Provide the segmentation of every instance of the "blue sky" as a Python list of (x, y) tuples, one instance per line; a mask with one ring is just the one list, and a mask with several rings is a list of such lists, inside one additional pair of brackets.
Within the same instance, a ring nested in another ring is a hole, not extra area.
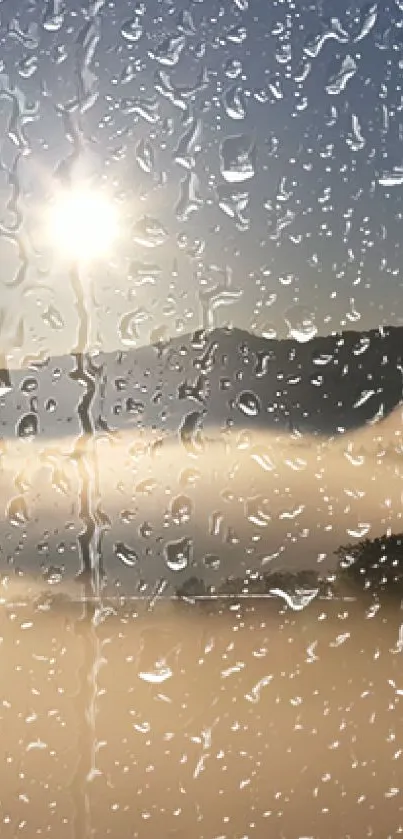
[[(70, 350), (77, 312), (64, 261), (44, 251), (35, 231), (37, 218), (62, 172), (68, 172), (76, 183), (89, 177), (108, 191), (120, 212), (127, 236), (108, 260), (87, 269), (93, 341), (110, 350), (121, 345), (121, 319), (133, 314), (133, 342), (147, 342), (154, 329), (172, 334), (189, 331), (201, 322), (200, 291), (228, 280), (240, 294), (230, 306), (215, 311), (214, 322), (228, 322), (269, 335), (286, 335), (290, 325), (324, 333), (341, 328), (365, 328), (383, 323), (403, 322), (400, 256), (402, 199), (401, 46), (403, 35), (403, 4), (396, 0), (382, 4), (318, 3), (241, 0), (225, 3), (87, 2), (47, 3), (45, 10), (29, 0), (1, 3), (0, 33), (3, 61), (0, 108), (2, 166), (0, 192), (5, 322), (2, 348), (12, 349), (19, 335), (25, 349), (47, 348), (56, 353)], [(144, 244), (144, 215), (163, 233)]]

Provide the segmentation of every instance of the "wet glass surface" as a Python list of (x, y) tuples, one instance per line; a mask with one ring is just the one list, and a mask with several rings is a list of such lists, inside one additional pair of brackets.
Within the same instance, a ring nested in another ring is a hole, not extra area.
[(3, 750), (0, 797), (1, 836), (54, 834), (68, 837), (183, 836), (218, 839), (396, 836), (402, 831), (400, 798), (401, 594), (402, 579), (403, 327), (400, 248), (402, 215), (402, 0), (353, 4), (347, 0), (233, 0), (225, 3), (160, 0), (0, 0), (0, 655), (2, 670), (0, 724)]
[(63, 836), (154, 836), (156, 831), (165, 836), (263, 836), (271, 829), (279, 836), (397, 836), (401, 832), (401, 670), (402, 628), (395, 610), (376, 611), (364, 604), (322, 601), (298, 613), (265, 600), (207, 606), (160, 602), (153, 608), (143, 603), (117, 608), (109, 603), (85, 616), (81, 606), (54, 602), (50, 608), (43, 599), (35, 604), (2, 604), (2, 704), (0, 728), (5, 759), (2, 774), (2, 829), (4, 836), (35, 835), (48, 830)]

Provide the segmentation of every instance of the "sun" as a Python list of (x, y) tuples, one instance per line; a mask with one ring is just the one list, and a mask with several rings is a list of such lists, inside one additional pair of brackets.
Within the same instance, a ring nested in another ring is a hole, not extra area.
[(48, 223), (47, 228), (52, 247), (56, 248), (66, 257), (81, 261), (86, 261), (107, 255), (118, 234), (119, 228), (117, 210), (113, 203), (103, 194), (95, 190), (83, 189), (67, 189), (56, 195), (49, 210)]

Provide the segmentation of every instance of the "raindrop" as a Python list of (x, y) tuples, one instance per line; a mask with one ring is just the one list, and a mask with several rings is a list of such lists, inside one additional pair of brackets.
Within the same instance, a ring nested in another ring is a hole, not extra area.
[(270, 590), (270, 594), (277, 596), (283, 599), (293, 611), (301, 611), (307, 607), (312, 600), (316, 599), (320, 589), (306, 590), (295, 589), (292, 593), (279, 588), (274, 588)]
[(366, 536), (367, 536), (371, 529), (371, 523), (359, 523), (356, 528), (347, 528), (347, 534), (351, 537), (361, 539)]
[(130, 83), (136, 76), (137, 71), (135, 65), (130, 60), (124, 67), (121, 72), (119, 81), (122, 85)]
[(136, 517), (136, 513), (133, 511), (127, 509), (120, 511), (119, 517), (121, 521), (125, 524), (130, 524), (134, 521)]
[(372, 30), (377, 20), (378, 12), (377, 3), (370, 2), (364, 4), (360, 11), (360, 26), (358, 34), (355, 36), (354, 40), (356, 43), (364, 39)]
[(122, 542), (117, 542), (114, 546), (114, 552), (116, 557), (125, 565), (129, 567), (135, 566), (138, 561), (138, 556), (134, 549)]
[(160, 65), (172, 67), (178, 63), (181, 55), (186, 43), (186, 38), (182, 35), (175, 37), (168, 37), (163, 40), (154, 51), (150, 51), (150, 57), (156, 60)]
[(144, 413), (145, 409), (144, 403), (136, 400), (130, 397), (126, 401), (126, 409), (127, 413), (135, 416), (139, 416)]
[(49, 566), (44, 570), (43, 575), (44, 580), (50, 585), (56, 585), (61, 583), (63, 578), (64, 570), (63, 568), (54, 566)]
[(228, 31), (227, 36), (227, 40), (233, 43), (238, 44), (242, 44), (246, 40), (247, 36), (247, 31), (246, 27), (239, 25), (233, 27)]
[(142, 538), (149, 538), (152, 534), (152, 527), (149, 523), (145, 521), (140, 526), (138, 530), (139, 534)]
[(251, 457), (263, 470), (268, 472), (274, 470), (275, 466), (272, 460), (270, 452), (262, 446), (255, 446), (251, 453)]
[(194, 172), (189, 172), (180, 183), (179, 199), (175, 209), (177, 218), (181, 221), (187, 221), (190, 215), (195, 212), (202, 203), (198, 190), (199, 184), (197, 176)]
[(259, 704), (262, 688), (270, 684), (273, 678), (273, 675), (267, 675), (254, 685), (249, 693), (245, 695), (245, 699), (251, 703), (255, 704)]
[(8, 370), (0, 370), (0, 398), (2, 398), (13, 391), (13, 388), (11, 383), (9, 374)]
[(178, 572), (187, 568), (191, 559), (192, 547), (192, 541), (187, 537), (185, 537), (178, 541), (174, 541), (167, 543), (164, 550), (165, 556), (165, 561), (168, 568), (172, 571)]
[(151, 144), (143, 139), (141, 139), (137, 145), (136, 150), (136, 159), (139, 166), (142, 170), (148, 174), (150, 174), (153, 170), (155, 161), (154, 158), (154, 152)]
[(234, 120), (243, 120), (246, 116), (246, 105), (242, 87), (235, 85), (227, 89), (224, 95), (224, 106), (227, 116)]
[(134, 346), (139, 336), (137, 328), (136, 312), (130, 312), (123, 315), (118, 325), (118, 334), (123, 344), (130, 346)]
[(256, 394), (250, 391), (244, 391), (239, 394), (237, 401), (237, 406), (240, 411), (246, 416), (257, 416), (260, 412), (261, 408), (260, 401)]
[(21, 60), (19, 66), (18, 71), (21, 77), (27, 79), (34, 75), (38, 66), (37, 55), (31, 55)]
[(199, 147), (199, 143), (201, 135), (201, 121), (195, 118), (193, 118), (187, 122), (187, 126), (185, 132), (181, 135), (174, 153), (175, 162), (186, 169), (192, 169), (195, 164), (195, 154)]
[(207, 554), (203, 559), (203, 563), (205, 567), (209, 570), (218, 571), (221, 563), (220, 559), (217, 555), (211, 554)]
[(42, 316), (44, 323), (52, 329), (62, 329), (65, 324), (63, 318), (60, 313), (56, 308), (51, 305), (49, 305), (43, 313)]
[(224, 179), (230, 183), (240, 183), (251, 179), (255, 174), (255, 147), (253, 139), (248, 135), (242, 134), (229, 137), (222, 141), (220, 149), (221, 167), (221, 173)]
[(306, 343), (315, 337), (318, 331), (311, 313), (302, 306), (296, 305), (287, 310), (285, 317), (285, 321), (289, 329), (289, 336), (301, 343)]
[(34, 392), (38, 387), (38, 380), (33, 377), (29, 377), (24, 379), (21, 383), (20, 388), (24, 394), (28, 394)]
[(192, 503), (191, 499), (187, 496), (183, 495), (179, 495), (172, 501), (171, 508), (171, 515), (173, 520), (177, 525), (186, 523), (190, 520), (192, 513)]
[(182, 487), (193, 486), (201, 479), (201, 474), (199, 470), (194, 469), (190, 468), (187, 468), (182, 471), (180, 475), (179, 482)]
[(224, 519), (223, 514), (219, 511), (214, 511), (209, 518), (209, 535), (214, 536), (219, 536)]
[(27, 506), (25, 498), (21, 495), (19, 495), (11, 499), (7, 506), (6, 512), (6, 516), (9, 522), (15, 527), (25, 526), (29, 522), (29, 518)]
[(242, 62), (238, 59), (230, 59), (225, 63), (224, 71), (226, 76), (231, 79), (235, 79), (239, 77), (242, 73)]
[(143, 671), (138, 674), (140, 679), (151, 684), (161, 684), (171, 678), (172, 674), (172, 670), (168, 666), (158, 665), (154, 671), (149, 671), (145, 672)]
[(27, 413), (22, 416), (18, 421), (16, 426), (17, 436), (21, 438), (30, 439), (34, 437), (38, 434), (39, 426), (38, 418), (36, 414), (32, 413)]
[(349, 43), (349, 35), (343, 28), (338, 18), (333, 16), (330, 23), (330, 28), (320, 32), (313, 37), (309, 37), (305, 45), (304, 50), (305, 55), (312, 59), (317, 58), (327, 40), (331, 39), (343, 44)]
[(60, 64), (64, 62), (68, 57), (68, 53), (65, 45), (61, 44), (57, 44), (52, 51), (52, 59), (56, 64)]
[(48, 0), (46, 6), (42, 24), (44, 29), (49, 32), (56, 32), (60, 30), (63, 24), (64, 18), (64, 7), (63, 0)]
[(124, 39), (130, 42), (135, 42), (139, 41), (143, 33), (143, 28), (139, 19), (137, 16), (136, 16), (122, 24), (121, 33)]
[(179, 428), (179, 436), (184, 447), (190, 454), (197, 455), (203, 450), (202, 427), (202, 423), (205, 413), (204, 411), (200, 412), (194, 411), (196, 412), (191, 412), (184, 417)]
[(134, 236), (134, 240), (136, 243), (148, 248), (153, 248), (161, 245), (168, 239), (168, 233), (160, 222), (156, 219), (148, 216), (144, 216), (135, 224), (133, 232)]
[(349, 81), (355, 74), (358, 68), (354, 59), (349, 55), (344, 58), (340, 68), (330, 77), (330, 78), (326, 86), (326, 92), (331, 95), (338, 95), (345, 89)]
[(182, 32), (186, 35), (191, 35), (195, 33), (196, 29), (193, 20), (191, 12), (186, 9), (179, 12), (177, 26), (178, 30)]
[(246, 517), (251, 523), (259, 527), (266, 527), (271, 519), (271, 516), (269, 510), (269, 504), (268, 500), (262, 496), (257, 496), (247, 500), (245, 507)]

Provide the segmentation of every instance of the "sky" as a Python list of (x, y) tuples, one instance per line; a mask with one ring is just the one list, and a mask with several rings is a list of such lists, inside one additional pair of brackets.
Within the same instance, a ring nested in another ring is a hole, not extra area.
[(403, 0), (376, 3), (240, 0), (189, 3), (92, 0), (38, 3), (29, 0), (4, 0), (0, 5), (1, 72), (0, 77), (0, 252), (2, 275), (0, 350), (15, 358), (31, 352), (66, 353), (76, 346), (80, 305), (70, 279), (69, 260), (46, 236), (43, 219), (51, 197), (68, 182), (102, 190), (118, 211), (122, 235), (108, 254), (79, 267), (82, 292), (88, 316), (87, 346), (108, 350), (134, 347), (158, 336), (187, 333), (203, 323), (211, 326), (229, 323), (272, 337), (285, 337), (291, 331), (302, 339), (342, 329), (366, 329), (382, 324), (403, 324), (400, 252), (403, 189), (401, 59), (403, 36)]

